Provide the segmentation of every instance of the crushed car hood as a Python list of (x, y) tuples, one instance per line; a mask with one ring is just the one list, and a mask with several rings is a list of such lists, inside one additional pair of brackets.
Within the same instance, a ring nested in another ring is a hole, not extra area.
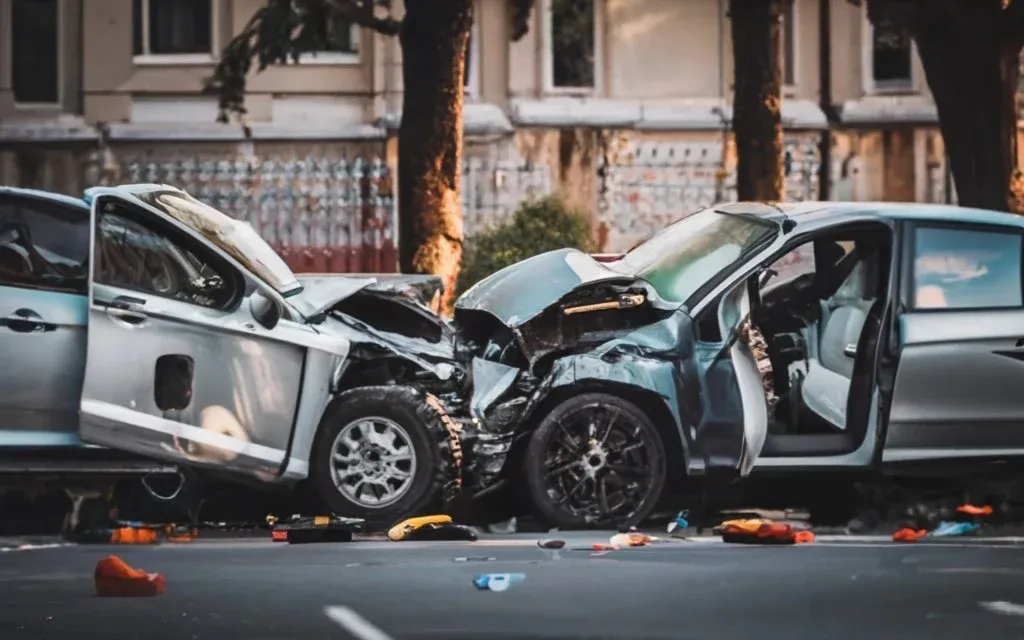
[(365, 289), (404, 295), (430, 308), (444, 286), (441, 277), (428, 275), (382, 274), (300, 274), (296, 277), (303, 286), (301, 293), (289, 299), (305, 317), (313, 317), (324, 313), (340, 302)]
[(574, 249), (560, 249), (535, 256), (501, 270), (480, 281), (463, 294), (455, 303), (456, 310), (479, 311), (489, 312), (510, 328), (515, 328), (529, 321), (582, 285), (614, 281), (635, 281), (636, 277), (613, 270), (585, 253)]
[(336, 304), (365, 288), (377, 282), (375, 277), (335, 276), (312, 277), (299, 279), (304, 288), (300, 293), (289, 300), (302, 314), (308, 318), (323, 314)]

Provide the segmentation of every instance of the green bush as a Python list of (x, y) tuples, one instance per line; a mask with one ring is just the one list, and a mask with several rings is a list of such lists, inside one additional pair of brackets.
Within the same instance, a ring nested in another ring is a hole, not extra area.
[(585, 216), (569, 207), (561, 198), (551, 196), (523, 203), (510, 218), (497, 225), (474, 234), (468, 241), (465, 250), (456, 293), (460, 294), (480, 280), (503, 268), (533, 256), (552, 250), (569, 247), (592, 252), (592, 243), (589, 223)]

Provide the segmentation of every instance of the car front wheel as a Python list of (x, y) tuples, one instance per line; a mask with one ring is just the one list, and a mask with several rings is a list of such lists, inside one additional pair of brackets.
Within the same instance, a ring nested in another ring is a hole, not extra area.
[(649, 515), (657, 504), (665, 484), (666, 467), (664, 445), (658, 431), (646, 414), (629, 401), (617, 396), (604, 393), (587, 393), (565, 400), (546, 416), (531, 436), (525, 459), (526, 481), (532, 501), (539, 514), (548, 524), (562, 528), (628, 526), (636, 524)]
[(388, 386), (353, 389), (339, 396), (322, 423), (314, 444), (311, 462), (311, 480), (318, 495), (334, 514), (365, 519), (372, 525), (388, 526), (401, 519), (421, 514), (438, 502), (445, 483), (452, 480), (452, 433), (445, 421), (446, 416), (436, 402), (431, 403), (425, 394), (410, 387)]

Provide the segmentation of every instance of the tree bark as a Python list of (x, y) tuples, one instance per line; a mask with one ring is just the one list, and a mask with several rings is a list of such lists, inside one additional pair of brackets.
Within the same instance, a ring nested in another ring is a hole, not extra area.
[(448, 308), (454, 292), (462, 254), (463, 230), (459, 194), (461, 168), (463, 121), (462, 117), (465, 57), (472, 25), (473, 0), (407, 0), (399, 36), (403, 57), (403, 102), (398, 144), (398, 170), (399, 266), (403, 273), (434, 274), (442, 277), (446, 289), (441, 308)]
[(939, 122), (951, 168), (959, 205), (1014, 212), (1017, 198), (1012, 192), (1016, 168), (1017, 112), (1016, 95), (1019, 72), (1019, 46), (1008, 44), (990, 32), (976, 31), (969, 22), (922, 17), (913, 24), (912, 31), (937, 108)]
[(729, 5), (735, 70), (733, 112), (733, 129), (738, 156), (737, 177), (738, 198), (742, 201), (778, 201), (784, 198), (782, 127), (781, 120), (781, 92), (782, 76), (781, 25), (784, 3), (792, 0), (731, 0)]

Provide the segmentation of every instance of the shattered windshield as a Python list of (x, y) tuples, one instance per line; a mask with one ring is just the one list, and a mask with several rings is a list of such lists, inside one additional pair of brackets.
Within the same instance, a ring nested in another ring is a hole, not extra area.
[(619, 261), (608, 266), (619, 271), (644, 278), (649, 281), (661, 297), (672, 302), (685, 303), (703, 286), (746, 259), (753, 251), (772, 241), (779, 231), (775, 223), (746, 216), (729, 215), (706, 209), (674, 223), (631, 250)]
[(183, 192), (175, 190), (158, 190), (135, 194), (139, 199), (200, 233), (209, 241), (247, 268), (253, 275), (283, 294), (293, 294), (301, 291), (302, 287), (289, 267), (249, 224), (236, 220)]

